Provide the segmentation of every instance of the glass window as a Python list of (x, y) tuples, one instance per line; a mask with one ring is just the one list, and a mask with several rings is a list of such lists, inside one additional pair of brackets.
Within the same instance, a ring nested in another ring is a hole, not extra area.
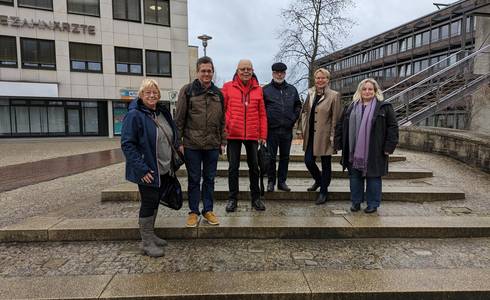
[(0, 99), (0, 136), (9, 135), (11, 135), (11, 129), (10, 110), (9, 101), (7, 100)]
[(409, 50), (413, 48), (413, 37), (411, 36), (406, 39), (407, 40), (407, 44), (406, 49)]
[(48, 107), (48, 127), (49, 133), (56, 134), (65, 133), (65, 112), (63, 107)]
[(98, 134), (99, 130), (98, 131), (99, 126), (98, 121), (98, 106), (97, 102), (82, 102), (83, 111), (82, 115), (83, 127), (83, 131), (84, 133), (93, 134)]
[(39, 107), (33, 106), (29, 108), (30, 128), (30, 132), (33, 133), (39, 134), (48, 132), (47, 110), (47, 107)]
[(466, 20), (466, 32), (470, 32), (474, 31), (474, 19), (471, 15), (471, 17), (467, 17)]
[(440, 40), (445, 39), (449, 37), (449, 25), (447, 24), (445, 25), (443, 25), (440, 29)]
[(93, 72), (102, 73), (102, 49), (100, 45), (90, 44), (74, 43), (70, 42), (69, 46), (70, 52), (70, 62), (72, 71), (89, 72)]
[(86, 15), (95, 16), (100, 16), (99, 4), (99, 0), (67, 0), (68, 12), (70, 13)]
[(171, 76), (171, 52), (154, 51), (146, 50), (146, 74), (148, 75), (167, 76)]
[(422, 45), (426, 45), (430, 43), (430, 31), (425, 31), (427, 32), (422, 33)]
[(170, 17), (169, 0), (144, 0), (144, 5), (145, 23), (155, 24), (159, 25), (170, 26)]
[(414, 47), (420, 47), (422, 44), (422, 34), (419, 34), (415, 35)]
[(404, 40), (401, 40), (399, 50), (400, 48), (400, 52), (402, 52), (406, 50), (406, 39), (402, 39)]
[[(7, 5), (12, 6), (14, 5), (13, 0), (0, 0), (0, 5)], [(1, 130), (0, 133), (1, 135)]]
[(399, 77), (402, 78), (400, 77), (405, 77), (406, 71), (406, 67), (407, 66), (404, 65), (400, 66), (399, 73)]
[(141, 75), (142, 73), (142, 50), (140, 49), (125, 48), (119, 47), (115, 47), (115, 52), (116, 74), (125, 74), (132, 75), (130, 74)]
[(12, 131), (15, 133), (21, 133), (25, 134), (30, 132), (29, 119), (28, 107), (26, 106), (12, 106), (12, 117), (14, 118)]
[(116, 19), (134, 21), (141, 22), (141, 15), (140, 0), (113, 0), (113, 18)]
[(434, 28), (436, 29), (432, 29), (431, 34), (431, 41), (433, 42), (437, 42), (439, 39), (439, 28)]
[(18, 0), (18, 6), (21, 7), (25, 7), (38, 8), (42, 9), (53, 10), (53, 5), (52, 0)]
[(55, 41), (45, 40), (31, 39), (21, 38), (22, 67), (23, 68), (43, 69), (52, 70), (56, 69)]
[(10, 67), (17, 68), (17, 54), (16, 39), (15, 37), (7, 36), (0, 36), (0, 67)]
[(457, 36), (461, 34), (461, 22), (460, 20), (452, 23), (451, 24), (451, 37)]

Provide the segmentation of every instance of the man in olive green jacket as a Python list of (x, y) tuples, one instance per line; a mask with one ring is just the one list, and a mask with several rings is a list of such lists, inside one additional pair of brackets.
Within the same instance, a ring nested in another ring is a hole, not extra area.
[[(226, 138), (224, 130), (225, 124), (225, 118), (222, 92), (213, 84), (214, 66), (212, 60), (208, 57), (200, 57), (197, 62), (197, 79), (183, 87), (180, 91), (177, 103), (175, 120), (179, 134), (183, 141), (180, 151), (184, 153), (188, 178), (188, 195), (190, 211), (186, 223), (186, 227), (196, 227), (199, 221), (199, 204), (202, 191), (203, 207), (202, 213), (205, 220), (212, 225), (218, 225), (219, 221), (213, 211), (214, 180), (216, 173), (219, 154), (224, 150), (226, 143)], [(202, 173), (202, 190), (200, 185), (201, 179)]]

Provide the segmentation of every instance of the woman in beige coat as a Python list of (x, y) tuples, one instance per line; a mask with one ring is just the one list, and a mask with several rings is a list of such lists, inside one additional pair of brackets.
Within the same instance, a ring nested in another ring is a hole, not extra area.
[[(324, 204), (328, 199), (328, 189), (331, 179), (331, 156), (334, 152), (333, 147), (333, 141), (335, 134), (335, 125), (341, 115), (341, 105), (339, 93), (330, 89), (329, 86), (330, 74), (328, 70), (321, 68), (314, 72), (315, 86), (308, 90), (308, 95), (302, 110), (302, 130), (304, 139), (303, 148), (305, 152), (305, 156), (304, 160), (308, 170), (315, 181), (308, 191), (316, 191), (320, 186), (320, 193), (316, 201), (317, 205)], [(316, 157), (321, 157), (322, 169), (321, 173), (316, 163)]]

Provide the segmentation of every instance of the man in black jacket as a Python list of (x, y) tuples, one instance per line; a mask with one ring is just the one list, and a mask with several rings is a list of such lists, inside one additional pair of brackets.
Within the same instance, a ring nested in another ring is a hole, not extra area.
[(291, 191), (286, 183), (293, 130), (293, 127), (299, 117), (301, 111), (302, 105), (296, 88), (285, 81), (286, 72), (287, 66), (283, 63), (279, 62), (272, 65), (272, 81), (263, 88), (264, 101), (267, 114), (268, 132), (267, 143), (271, 152), (271, 167), (269, 168), (267, 192), (274, 191), (276, 179), (276, 158), (279, 147), (279, 166), (277, 174), (278, 190)]

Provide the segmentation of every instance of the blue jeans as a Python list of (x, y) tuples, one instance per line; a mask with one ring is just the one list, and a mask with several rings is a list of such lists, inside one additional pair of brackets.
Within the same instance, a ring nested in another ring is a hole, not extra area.
[(276, 182), (276, 159), (278, 150), (279, 148), (279, 165), (278, 169), (277, 174), (278, 183), (281, 184), (285, 183), (287, 178), (288, 168), (292, 138), (292, 129), (278, 128), (268, 129), (268, 134), (267, 143), (271, 152), (271, 164), (268, 176), (268, 182), (275, 184)]
[(320, 193), (324, 195), (328, 194), (328, 188), (331, 181), (331, 156), (321, 156), (322, 171), (321, 172), (316, 164), (316, 158), (313, 154), (313, 147), (312, 143), (309, 143), (306, 150), (305, 155), (305, 164), (308, 170), (317, 184), (320, 184)]
[[(362, 172), (358, 170), (353, 168), (349, 168), (349, 176), (351, 196), (351, 200), (353, 205), (357, 205), (364, 201), (364, 197), (367, 202), (368, 207), (375, 208), (380, 206), (382, 191), (382, 182), (381, 177), (363, 177)], [(366, 181), (366, 190), (364, 193), (365, 185)]]
[[(218, 158), (219, 158), (219, 149), (207, 150), (196, 150), (185, 148), (184, 150), (184, 154), (188, 176), (188, 198), (190, 211), (199, 215), (199, 203), (202, 195), (203, 204), (203, 208), (202, 212), (203, 214), (209, 211), (213, 211), (214, 180), (216, 175)], [(202, 175), (202, 189), (201, 186), (201, 173)], [(201, 170), (201, 164), (202, 166), (202, 173)]]

